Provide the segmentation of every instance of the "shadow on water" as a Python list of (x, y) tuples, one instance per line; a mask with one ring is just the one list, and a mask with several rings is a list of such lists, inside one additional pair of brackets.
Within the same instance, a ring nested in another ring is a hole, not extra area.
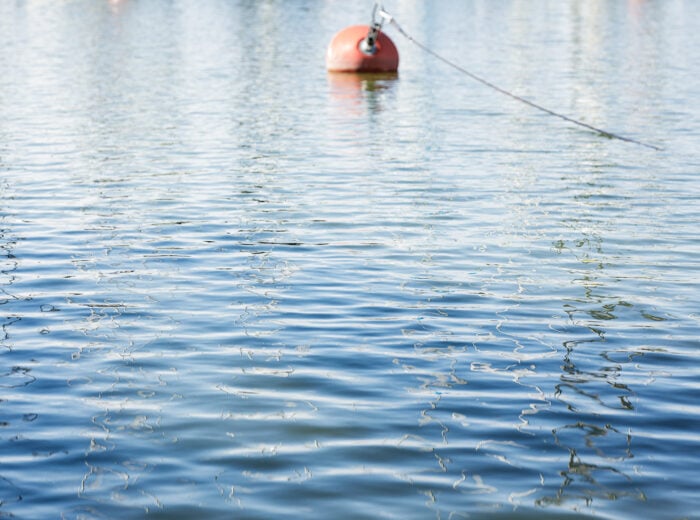
[[(1, 180), (0, 185), (0, 311), (2, 311), (0, 315), (0, 346), (8, 350), (0, 350), (0, 354), (9, 354), (13, 349), (8, 328), (22, 319), (20, 315), (17, 315), (8, 309), (13, 303), (22, 300), (20, 296), (13, 294), (12, 287), (16, 280), (19, 262), (15, 255), (15, 247), (17, 243), (17, 238), (14, 234), (11, 224), (7, 222), (7, 214), (3, 202), (13, 197), (11, 193), (10, 185), (7, 180)], [(34, 379), (22, 378), (27, 380), (21, 385), (13, 384), (19, 380), (16, 376), (20, 374), (28, 374), (31, 369), (15, 366), (8, 359), (4, 359), (3, 367), (13, 366), (9, 372), (0, 374), (0, 378), (10, 376), (14, 382), (5, 383), (0, 380), (0, 386), (5, 388), (25, 385), (30, 383)], [(0, 154), (0, 172), (4, 171), (2, 156)]]
[[(7, 221), (6, 209), (3, 202), (12, 196), (9, 183), (3, 179), (0, 183), (0, 390), (2, 394), (0, 401), (0, 428), (5, 431), (16, 427), (19, 422), (19, 429), (25, 424), (35, 421), (38, 415), (34, 413), (24, 413), (19, 420), (13, 420), (17, 415), (7, 408), (7, 401), (11, 401), (24, 388), (36, 382), (30, 363), (23, 354), (16, 349), (11, 336), (11, 327), (22, 320), (22, 316), (14, 311), (13, 305), (32, 298), (24, 298), (14, 293), (12, 287), (16, 280), (20, 263), (14, 253), (17, 240), (10, 225)], [(0, 506), (22, 502), (22, 491), (8, 475), (0, 476)], [(0, 172), (4, 172), (5, 168), (0, 154)]]
[(580, 295), (573, 294), (564, 299), (562, 307), (568, 322), (568, 333), (573, 336), (562, 342), (563, 352), (559, 382), (554, 385), (553, 399), (566, 408), (557, 413), (556, 423), (563, 419), (564, 423), (552, 428), (555, 445), (568, 453), (568, 463), (560, 472), (562, 481), (556, 493), (538, 498), (536, 504), (543, 507), (569, 504), (578, 502), (592, 508), (600, 501), (615, 501), (624, 497), (642, 503), (647, 497), (635, 481), (632, 424), (627, 415), (635, 410), (636, 391), (626, 382), (635, 368), (608, 355), (617, 348), (616, 338), (625, 328), (634, 308), (633, 297), (619, 294), (625, 289), (617, 286), (613, 271), (614, 245), (606, 249), (606, 237), (614, 232), (625, 215), (625, 198), (616, 193), (619, 200), (610, 200), (607, 194), (615, 189), (602, 177), (608, 170), (594, 160), (590, 171), (582, 172), (579, 179), (567, 187), (574, 194), (568, 202), (574, 213), (563, 224), (572, 231), (570, 239), (556, 241), (552, 248), (556, 255), (566, 257), (572, 285)]

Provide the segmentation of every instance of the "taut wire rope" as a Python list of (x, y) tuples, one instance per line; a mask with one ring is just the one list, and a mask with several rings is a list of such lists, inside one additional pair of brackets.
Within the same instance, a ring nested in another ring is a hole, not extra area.
[(538, 110), (566, 121), (588, 129), (610, 139), (615, 139), (631, 143), (656, 150), (661, 150), (660, 147), (614, 133), (575, 119), (549, 109), (543, 106), (508, 91), (481, 77), (473, 73), (456, 63), (442, 56), (427, 46), (417, 40), (411, 35), (388, 13), (380, 6), (375, 5), (375, 9), (374, 13), (378, 14), (383, 20), (393, 25), (402, 36), (427, 53), (474, 80), (498, 92)]

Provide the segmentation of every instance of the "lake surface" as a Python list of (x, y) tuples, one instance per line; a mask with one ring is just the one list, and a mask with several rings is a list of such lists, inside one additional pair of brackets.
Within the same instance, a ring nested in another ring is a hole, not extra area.
[(516, 518), (699, 519), (700, 495), (700, 60), (700, 1), (385, 1), (385, 7), (411, 35), (448, 59), (518, 95), (596, 126), (663, 148), (659, 151), (607, 138), (537, 111), (485, 87), (419, 49), (389, 25), (385, 29), (401, 52), (399, 77), (328, 76), (324, 62), (325, 47), (339, 29), (370, 20), (372, 2), (16, 0), (0, 2), (0, 516), (23, 518), (390, 518), (401, 519)]

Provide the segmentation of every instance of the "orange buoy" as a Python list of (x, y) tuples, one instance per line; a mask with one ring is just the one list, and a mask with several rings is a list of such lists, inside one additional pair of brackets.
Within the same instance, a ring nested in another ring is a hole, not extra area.
[(362, 25), (355, 25), (342, 30), (334, 36), (328, 47), (326, 55), (326, 67), (329, 72), (368, 72), (372, 73), (383, 72), (397, 72), (399, 61), (398, 50), (391, 39), (382, 32), (379, 32), (377, 24), (372, 26)]

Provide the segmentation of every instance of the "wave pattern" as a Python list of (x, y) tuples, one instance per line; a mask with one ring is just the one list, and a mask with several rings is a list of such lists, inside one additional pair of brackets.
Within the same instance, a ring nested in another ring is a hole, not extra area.
[[(441, 83), (425, 75), (436, 66), (406, 49), (401, 78), (327, 77), (316, 63), (292, 60), (311, 43), (321, 49), (330, 33), (317, 27), (343, 26), (341, 6), (310, 10), (266, 3), (195, 6), (189, 2), (105, 2), (1, 5), (0, 58), (13, 71), (0, 77), (0, 418), (0, 514), (22, 517), (103, 518), (323, 518), (333, 511), (342, 518), (603, 517), (683, 517), (695, 515), (700, 416), (698, 404), (697, 224), (699, 187), (692, 147), (697, 128), (678, 129), (673, 152), (652, 152), (566, 127), (473, 90), (447, 70)], [(682, 99), (663, 99), (654, 107), (645, 97), (663, 82), (698, 82), (696, 73), (653, 61), (672, 59), (639, 34), (674, 42), (698, 36), (676, 25), (673, 34), (656, 24), (655, 5), (638, 5), (633, 26), (620, 6), (556, 8), (549, 15), (570, 22), (544, 33), (560, 45), (525, 38), (518, 28), (547, 25), (544, 14), (528, 19), (506, 4), (485, 8), (512, 29), (503, 44), (519, 49), (528, 70), (496, 61), (489, 70), (537, 89), (539, 80), (554, 84), (551, 103), (583, 109), (596, 126), (613, 120), (634, 127), (673, 127), (688, 108)], [(596, 18), (606, 29), (616, 22), (640, 47), (611, 43), (637, 55), (646, 70), (619, 68), (613, 57), (602, 61), (585, 26)], [(401, 6), (401, 20), (438, 24), (445, 9), (479, 17), (446, 0), (428, 14), (419, 7)], [(493, 43), (486, 34), (451, 39), (450, 27), (433, 45), (472, 45), (476, 64)], [(249, 22), (262, 29), (254, 41), (244, 38)], [(665, 16), (675, 17), (681, 3), (667, 2)], [(634, 103), (644, 104), (637, 111), (615, 112)], [(531, 68), (557, 77), (532, 78)], [(625, 91), (614, 101), (601, 93)], [(624, 90), (633, 78), (639, 91)]]

